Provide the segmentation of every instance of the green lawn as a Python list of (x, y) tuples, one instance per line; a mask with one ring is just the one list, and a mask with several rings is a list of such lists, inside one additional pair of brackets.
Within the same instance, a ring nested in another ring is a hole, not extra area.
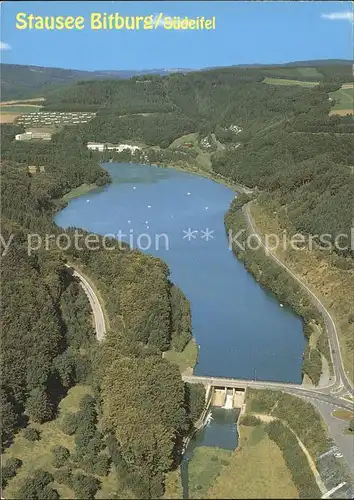
[(349, 110), (353, 111), (353, 96), (354, 92), (353, 88), (342, 88), (334, 92), (330, 93), (330, 97), (335, 101), (335, 104), (331, 111), (332, 112), (334, 111)]
[(83, 184), (77, 187), (78, 188), (73, 189), (64, 195), (63, 198), (67, 202), (74, 198), (78, 197), (89, 192), (94, 189), (98, 187), (97, 186), (96, 184)]
[[(179, 149), (186, 152), (195, 153), (196, 155), (195, 160), (196, 164), (201, 170), (206, 171), (211, 171), (212, 169), (211, 161), (209, 152), (202, 149), (199, 144), (199, 133), (191, 133), (182, 136), (176, 139), (169, 145), (169, 149)], [(191, 143), (193, 147), (182, 147), (186, 143)]]
[(196, 448), (192, 457), (188, 462), (189, 494), (189, 499), (208, 498), (207, 494), (208, 490), (213, 486), (222, 469), (229, 465), (231, 456), (233, 455), (233, 451), (214, 447), (201, 446)]
[(301, 76), (310, 77), (322, 78), (322, 76), (321, 74), (316, 68), (312, 67), (300, 67), (296, 69)]
[(299, 85), (305, 87), (312, 87), (318, 85), (318, 82), (304, 81), (287, 79), (277, 78), (268, 78), (268, 77), (263, 80), (263, 83), (275, 85)]
[(311, 78), (314, 77), (320, 80), (323, 76), (316, 68), (312, 67), (284, 67), (282, 68), (264, 69), (264, 73), (268, 74), (273, 76), (275, 73), (279, 76), (290, 79), (296, 79), (299, 77), (307, 77)]
[(164, 353), (164, 358), (170, 361), (170, 362), (178, 365), (181, 373), (189, 372), (192, 373), (193, 369), (197, 362), (198, 354), (198, 348), (196, 343), (194, 339), (191, 339), (190, 341), (182, 352), (178, 352), (172, 349)]
[(198, 140), (199, 134), (197, 133), (191, 133), (182, 136), (174, 140), (169, 146), (169, 148), (174, 149), (177, 147), (181, 146), (185, 143), (192, 143), (194, 147), (198, 147), (199, 149)]
[(40, 110), (42, 106), (28, 105), (2, 105), (0, 108), (2, 113), (20, 113), (24, 114), (36, 112)]
[(179, 467), (175, 470), (167, 473), (165, 481), (165, 492), (163, 498), (168, 500), (177, 499), (183, 499), (183, 494), (181, 480), (180, 469)]
[(224, 498), (243, 499), (254, 498), (298, 498), (299, 496), (292, 480), (291, 474), (286, 465), (281, 450), (268, 436), (262, 426), (248, 427), (240, 425), (240, 443), (236, 451), (231, 453), (229, 459), (229, 465), (223, 468), (204, 498), (213, 498), (217, 499)]

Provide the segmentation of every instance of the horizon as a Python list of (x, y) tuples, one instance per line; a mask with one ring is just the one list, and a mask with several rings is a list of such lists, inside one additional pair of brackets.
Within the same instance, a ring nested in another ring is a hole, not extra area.
[(274, 67), (278, 67), (298, 64), (302, 66), (306, 63), (310, 65), (320, 62), (323, 63), (331, 61), (335, 61), (339, 64), (354, 64), (354, 59), (339, 59), (326, 58), (322, 59), (308, 60), (299, 61), (301, 60), (288, 61), (284, 63), (251, 63), (237, 64), (225, 66), (213, 66), (203, 67), (195, 69), (191, 68), (172, 68), (164, 67), (166, 68), (158, 67), (140, 68), (140, 67), (128, 69), (129, 68), (119, 68), (115, 69), (97, 68), (88, 70), (75, 68), (73, 67), (67, 68), (56, 66), (44, 66), (32, 64), (23, 64), (3, 62), (1, 60), (0, 64), (33, 68), (58, 69), (69, 71), (96, 72), (119, 72), (154, 71), (156, 70), (169, 72), (184, 71), (193, 72), (225, 68), (238, 67), (242, 68), (263, 67), (267, 66)]
[[(89, 71), (130, 71), (156, 69), (179, 69), (195, 71), (208, 68), (255, 65), (280, 65), (301, 61), (337, 59), (352, 61), (353, 17), (353, 6), (351, 2), (330, 1), (320, 2), (242, 2), (86, 2), (6, 2), (1, 4), (2, 35), (1, 48), (1, 63)], [(102, 13), (119, 13), (123, 16), (157, 16), (159, 12), (165, 16), (188, 16), (191, 20), (203, 16), (207, 19), (215, 18), (215, 29), (205, 30), (167, 30), (159, 23), (154, 30), (92, 30), (88, 22), (93, 12)], [(83, 16), (85, 24), (82, 30), (41, 30), (16, 28), (16, 16), (20, 13), (42, 16)], [(124, 50), (116, 50), (117, 45)]]

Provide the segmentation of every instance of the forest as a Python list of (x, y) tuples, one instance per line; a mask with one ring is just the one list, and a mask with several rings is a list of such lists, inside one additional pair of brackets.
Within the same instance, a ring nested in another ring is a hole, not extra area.
[[(107, 174), (74, 137), (65, 133), (46, 144), (14, 144), (11, 140), (17, 131), (16, 126), (3, 126), (2, 200), (3, 240), (11, 242), (2, 259), (3, 297), (3, 344), (1, 393), (2, 407), (2, 439), (6, 448), (21, 429), (32, 440), (40, 439), (31, 424), (47, 422), (56, 417), (59, 403), (70, 388), (79, 383), (90, 384), (95, 394), (94, 401), (82, 408), (83, 415), (74, 431), (77, 453), (69, 458), (66, 450), (57, 449), (59, 471), (70, 463), (90, 475), (62, 475), (77, 496), (90, 498), (99, 487), (99, 482), (92, 479), (92, 465), (101, 450), (109, 449), (106, 438), (112, 448), (101, 460), (112, 460), (120, 449), (121, 458), (116, 470), (125, 470), (117, 480), (117, 491), (122, 481), (137, 498), (153, 498), (163, 494), (164, 474), (178, 462), (184, 436), (189, 432), (203, 407), (205, 394), (191, 389), (182, 382), (178, 367), (163, 359), (162, 352), (171, 348), (181, 352), (192, 336), (189, 304), (182, 292), (170, 282), (168, 267), (161, 261), (125, 247), (121, 249), (116, 240), (112, 241), (117, 247), (116, 252), (62, 251), (55, 247), (43, 248), (28, 256), (27, 235), (32, 232), (41, 235), (63, 232), (51, 222), (54, 214), (63, 204), (62, 195), (85, 182), (100, 184), (109, 181)], [(89, 303), (82, 290), (65, 268), (65, 262), (73, 263), (94, 279), (104, 298), (110, 326), (104, 345), (97, 345), (91, 322)], [(33, 491), (34, 498), (57, 497), (54, 489), (48, 492), (49, 479), (38, 468), (37, 475), (27, 478), (17, 498), (26, 498), (26, 491)], [(28, 163), (46, 166), (45, 172), (34, 174), (28, 172)], [(9, 463), (5, 465), (4, 474), (16, 474), (18, 463), (12, 470)], [(68, 237), (73, 236), (73, 229), (68, 229)]]

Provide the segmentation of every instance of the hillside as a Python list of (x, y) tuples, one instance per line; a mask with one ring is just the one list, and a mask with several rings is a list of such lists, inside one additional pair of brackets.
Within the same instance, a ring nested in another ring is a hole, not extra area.
[[(60, 86), (82, 80), (108, 79), (123, 79), (142, 74), (155, 74), (162, 75), (171, 73), (168, 69), (127, 70), (115, 70), (89, 71), (33, 66), (10, 64), (2, 63), (0, 67), (1, 73), (1, 100), (20, 99), (42, 96), (46, 95), (49, 91)], [(188, 70), (179, 70), (183, 72)]]
[[(44, 96), (51, 90), (67, 84), (82, 80), (111, 79), (128, 79), (140, 75), (153, 75), (166, 76), (172, 73), (182, 73), (193, 72), (193, 70), (184, 68), (160, 69), (112, 70), (103, 70), (91, 71), (24, 65), (0, 63), (1, 75), (1, 100), (20, 99)], [(352, 61), (339, 60), (315, 61), (300, 61), (276, 65), (268, 65), (254, 64), (233, 66), (233, 68), (258, 70), (263, 68), (265, 72), (263, 76), (270, 76), (281, 77), (285, 74), (294, 75), (299, 79), (308, 79), (309, 74), (320, 80), (328, 76), (328, 68), (331, 67), (331, 78), (343, 77), (346, 82), (352, 79), (350, 68)], [(205, 71), (215, 69), (219, 71), (224, 68), (204, 68)], [(296, 71), (302, 67), (303, 71)]]

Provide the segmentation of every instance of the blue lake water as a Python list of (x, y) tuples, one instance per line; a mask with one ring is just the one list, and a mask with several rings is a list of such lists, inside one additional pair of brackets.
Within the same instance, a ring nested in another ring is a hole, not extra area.
[(110, 185), (74, 199), (55, 218), (57, 225), (66, 228), (71, 226), (102, 234), (119, 234), (121, 238), (146, 252), (165, 260), (171, 271), (171, 278), (185, 293), (191, 304), (192, 312), (193, 334), (199, 346), (199, 361), (193, 373), (200, 375), (245, 378), (301, 383), (302, 354), (305, 341), (302, 331), (302, 321), (287, 308), (281, 308), (278, 301), (258, 284), (228, 248), (228, 240), (224, 227), (224, 216), (235, 193), (230, 189), (205, 178), (171, 169), (142, 165), (120, 164), (105, 164), (114, 181)]

